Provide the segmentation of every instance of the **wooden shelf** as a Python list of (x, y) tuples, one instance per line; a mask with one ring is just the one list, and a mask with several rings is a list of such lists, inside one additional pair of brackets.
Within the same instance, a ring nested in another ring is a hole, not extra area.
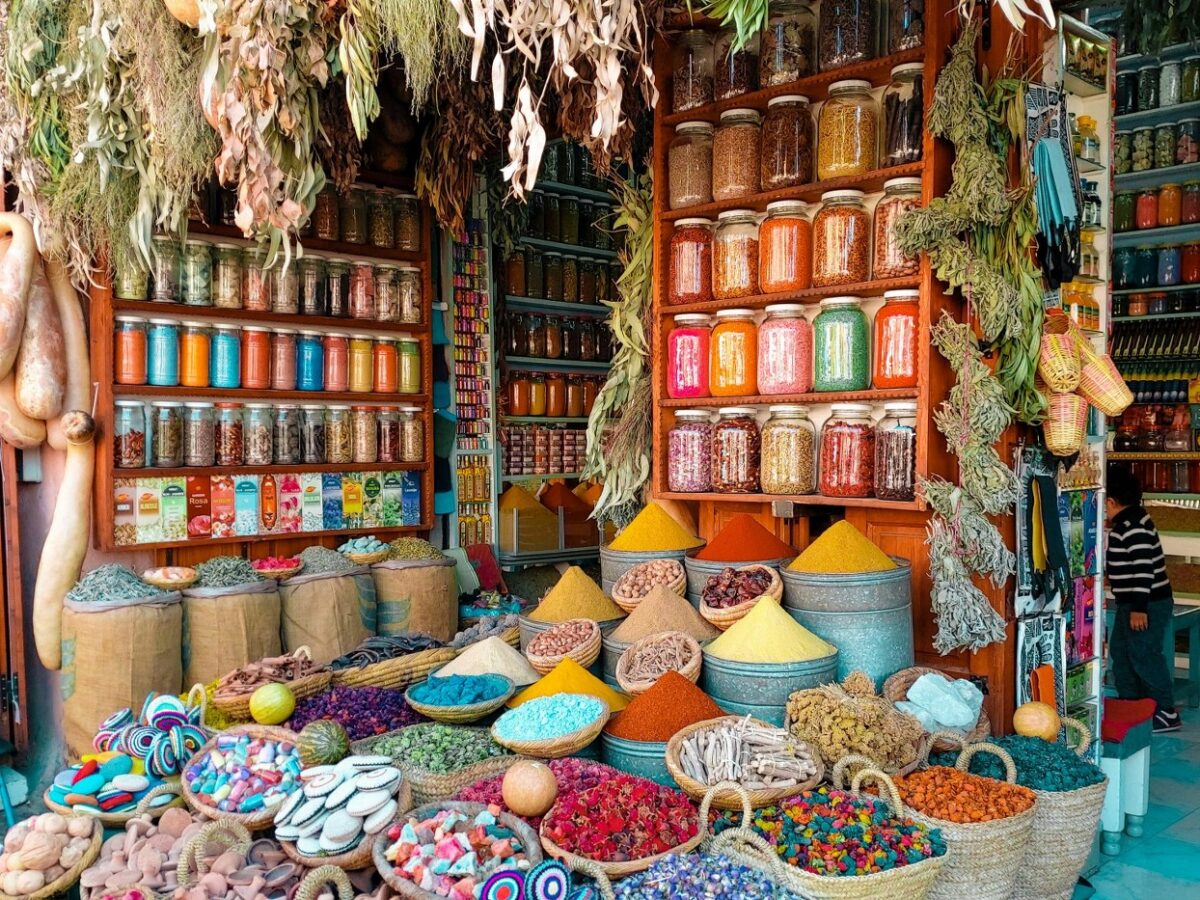
[(906, 501), (887, 501), (874, 498), (830, 497), (819, 495), (773, 495), (758, 493), (692, 493), (668, 491), (656, 494), (657, 497), (675, 500), (706, 501), (725, 503), (747, 503), (760, 504), (776, 502), (792, 502), (799, 506), (870, 507), (880, 509), (907, 510), (924, 510), (924, 505), (920, 500)]
[[(424, 251), (409, 251), (378, 247), (368, 244), (357, 244), (340, 241), (332, 241), (311, 237), (303, 237), (300, 242), (305, 251), (312, 251), (323, 255), (389, 262), (401, 262), (418, 264), (427, 262), (428, 254)], [(212, 237), (232, 240), (244, 245), (254, 243), (245, 239), (241, 230), (234, 226), (204, 223), (196, 220), (190, 220), (188, 227), (188, 238)]]
[(547, 425), (562, 424), (587, 424), (589, 420), (587, 417), (560, 417), (538, 416), (521, 416), (501, 415), (500, 417), (504, 422), (518, 424), (543, 424)]
[(719, 397), (664, 399), (659, 401), (661, 408), (714, 408), (718, 407), (802, 404), (808, 405), (857, 402), (868, 403), (879, 403), (897, 400), (917, 399), (919, 395), (916, 388), (884, 389), (849, 392), (831, 392), (777, 395), (761, 395), (737, 397)]
[(607, 260), (616, 260), (618, 256), (617, 251), (584, 246), (579, 244), (573, 244), (526, 236), (521, 238), (520, 243), (546, 251), (561, 253), (565, 255), (572, 255), (592, 257)]
[(136, 551), (191, 548), (200, 549), (217, 546), (236, 544), (311, 539), (322, 537), (350, 537), (354, 535), (370, 534), (375, 535), (387, 534), (392, 535), (427, 533), (432, 529), (432, 522), (424, 522), (416, 525), (377, 527), (360, 527), (345, 529), (282, 533), (263, 535), (192, 539), (193, 540), (115, 545), (111, 548), (115, 551)]
[(182, 398), (199, 398), (203, 400), (219, 400), (255, 403), (302, 402), (317, 404), (386, 405), (423, 405), (429, 402), (429, 394), (388, 394), (373, 392), (290, 391), (256, 390), (242, 388), (230, 389), (207, 387), (132, 385), (112, 384), (112, 394), (117, 397), (141, 397), (167, 399)]
[(333, 331), (348, 333), (369, 333), (373, 335), (394, 336), (398, 334), (421, 334), (429, 332), (429, 323), (407, 324), (371, 320), (257, 311), (150, 301), (127, 300), (114, 297), (112, 304), (114, 311), (151, 317), (168, 317), (182, 320), (195, 319), (235, 322), (252, 321), (272, 325), (280, 328)]
[(1200, 116), (1200, 100), (1179, 104), (1114, 116), (1115, 127), (1122, 131), (1168, 124), (1174, 124), (1181, 120)]
[(507, 307), (535, 312), (546, 312), (570, 316), (574, 315), (601, 318), (607, 318), (611, 310), (606, 306), (599, 304), (586, 304), (510, 295), (505, 295), (505, 302)]
[(509, 368), (548, 372), (572, 372), (585, 373), (606, 372), (612, 367), (610, 362), (536, 358), (511, 356), (506, 357), (504, 361)]
[(803, 302), (815, 302), (830, 296), (855, 296), (866, 297), (881, 296), (885, 291), (897, 289), (918, 289), (921, 283), (919, 275), (897, 278), (881, 279), (849, 284), (767, 294), (750, 295), (746, 297), (660, 307), (659, 314), (664, 317), (687, 313), (706, 313), (731, 308), (748, 308), (757, 309), (773, 304)]
[(1165, 183), (1179, 183), (1200, 178), (1200, 162), (1117, 174), (1113, 177), (1115, 186), (1119, 190), (1132, 190), (1149, 187), (1155, 187)]
[(1165, 462), (1176, 461), (1189, 461), (1200, 460), (1200, 451), (1150, 452), (1118, 452), (1114, 451), (1108, 453), (1106, 457), (1107, 461), (1161, 461)]
[(714, 218), (722, 211), (733, 209), (751, 209), (757, 211), (764, 211), (768, 203), (783, 200), (802, 200), (810, 202), (818, 201), (825, 192), (843, 189), (858, 189), (868, 193), (882, 191), (884, 182), (893, 178), (921, 176), (924, 170), (924, 163), (919, 161), (898, 166), (878, 169), (862, 174), (829, 179), (808, 184), (768, 191), (730, 200), (723, 200), (664, 211), (661, 217), (667, 221), (675, 221), (682, 218), (701, 217)]
[(550, 193), (565, 194), (585, 199), (607, 203), (610, 207), (616, 203), (613, 196), (606, 191), (589, 188), (577, 185), (539, 179), (536, 183), (536, 188)]
[(222, 467), (188, 467), (166, 468), (151, 467), (131, 468), (113, 468), (114, 478), (168, 477), (256, 474), (296, 474), (329, 472), (404, 471), (421, 471), (429, 467), (430, 463), (398, 463), (376, 462), (372, 463), (333, 463), (253, 466), (249, 465)]
[(516, 482), (534, 480), (543, 480), (562, 479), (577, 480), (581, 478), (581, 472), (561, 473), (519, 474), (505, 474), (501, 476), (501, 480), (505, 482)]

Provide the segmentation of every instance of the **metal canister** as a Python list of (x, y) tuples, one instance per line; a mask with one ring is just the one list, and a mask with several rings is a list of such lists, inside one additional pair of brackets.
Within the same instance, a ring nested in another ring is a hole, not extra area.
[[(666, 551), (649, 551), (633, 552), (612, 550), (608, 545), (601, 545), (599, 550), (601, 570), (601, 586), (604, 592), (610, 596), (616, 582), (627, 571), (644, 562), (659, 559), (674, 559), (683, 564), (688, 550)], [(691, 550), (698, 550), (704, 545), (702, 544)]]
[(792, 693), (836, 681), (839, 653), (812, 660), (790, 663), (753, 663), (728, 660), (711, 654), (704, 650), (700, 686), (723, 709), (732, 714), (753, 716), (776, 726), (783, 727), (787, 701)]

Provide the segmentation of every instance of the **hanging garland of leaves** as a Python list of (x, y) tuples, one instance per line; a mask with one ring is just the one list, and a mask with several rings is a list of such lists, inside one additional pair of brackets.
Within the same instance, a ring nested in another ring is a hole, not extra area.
[(1125, 37), (1127, 52), (1131, 53), (1154, 54), (1169, 45), (1200, 42), (1200, 6), (1196, 0), (1125, 0), (1121, 22)]
[(598, 522), (611, 521), (619, 528), (626, 526), (642, 506), (642, 495), (652, 466), (648, 450), (652, 443), (651, 388), (648, 334), (651, 306), (653, 238), (653, 183), (649, 173), (633, 181), (625, 181), (615, 192), (615, 228), (626, 230), (625, 246), (621, 253), (622, 273), (616, 283), (621, 299), (604, 303), (612, 310), (609, 322), (616, 348), (608, 377), (595, 402), (587, 428), (587, 453), (582, 475), (583, 479), (602, 479), (605, 485), (593, 511)]

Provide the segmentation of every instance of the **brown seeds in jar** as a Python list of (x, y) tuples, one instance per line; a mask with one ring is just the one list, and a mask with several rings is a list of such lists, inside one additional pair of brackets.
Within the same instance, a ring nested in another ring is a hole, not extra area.
[(896, 235), (896, 227), (900, 217), (910, 210), (920, 206), (920, 178), (897, 178), (885, 182), (885, 195), (877, 204), (874, 212), (873, 259), (874, 278), (891, 278), (914, 274), (919, 271), (919, 258), (906, 256), (899, 248)]
[(814, 74), (816, 70), (816, 17), (807, 5), (778, 3), (771, 3), (773, 13), (761, 35), (760, 86), (767, 87), (780, 85)]
[(729, 210), (718, 214), (719, 224), (715, 235), (712, 252), (713, 268), (713, 295), (715, 299), (733, 299), (756, 294), (759, 290), (759, 252), (758, 229), (754, 213), (748, 210)]
[(759, 189), (760, 165), (760, 137), (759, 116), (754, 110), (746, 109), (726, 110), (721, 116), (721, 123), (714, 136), (713, 151), (712, 195), (715, 200), (735, 199), (757, 193)]
[(862, 205), (863, 192), (855, 190), (827, 191), (822, 198), (822, 206), (813, 220), (813, 287), (825, 287), (866, 281), (870, 278), (869, 259), (870, 223), (868, 215)]
[(715, 99), (722, 100), (733, 98), (757, 89), (759, 64), (758, 50), (759, 42), (757, 36), (752, 37), (745, 46), (739, 49), (735, 48), (736, 36), (732, 30), (723, 32), (718, 36), (715, 47)]
[(785, 95), (769, 100), (767, 113), (762, 126), (760, 180), (762, 190), (770, 190), (804, 184), (812, 181), (814, 126), (807, 98), (800, 95)]
[(713, 199), (712, 188), (713, 166), (713, 126), (705, 122), (685, 122), (676, 126), (676, 137), (672, 140), (668, 152), (669, 205), (673, 209), (709, 202)]
[(713, 491), (724, 493), (753, 493), (759, 490), (761, 438), (752, 407), (727, 407), (719, 410), (721, 418), (713, 429), (712, 459)]

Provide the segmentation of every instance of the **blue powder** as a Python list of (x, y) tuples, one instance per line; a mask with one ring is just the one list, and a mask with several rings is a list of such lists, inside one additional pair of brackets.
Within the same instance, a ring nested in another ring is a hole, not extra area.
[(531, 700), (501, 716), (494, 725), (496, 735), (501, 739), (524, 741), (553, 739), (581, 729), (595, 722), (606, 706), (594, 696), (576, 694), (556, 694)]
[(411, 688), (411, 698), (419, 703), (437, 706), (460, 706), (484, 702), (502, 696), (508, 689), (509, 685), (503, 678), (493, 675), (452, 675), (444, 677), (430, 676), (426, 681)]

